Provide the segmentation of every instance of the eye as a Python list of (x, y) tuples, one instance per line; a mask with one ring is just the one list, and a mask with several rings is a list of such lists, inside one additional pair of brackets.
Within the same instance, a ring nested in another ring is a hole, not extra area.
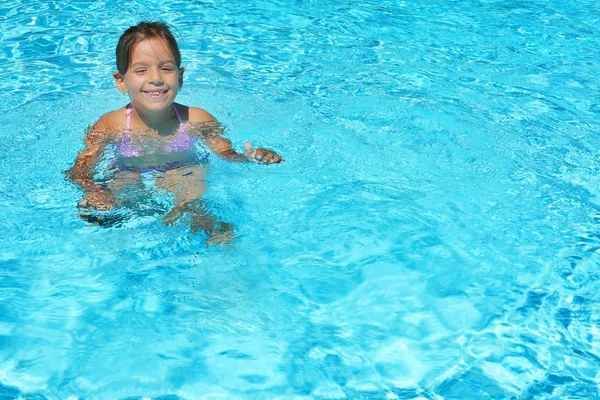
[(172, 72), (173, 70), (173, 68), (169, 67), (162, 67), (161, 70), (167, 72)]
[(136, 69), (134, 72), (137, 74), (143, 74), (148, 70), (144, 69)]

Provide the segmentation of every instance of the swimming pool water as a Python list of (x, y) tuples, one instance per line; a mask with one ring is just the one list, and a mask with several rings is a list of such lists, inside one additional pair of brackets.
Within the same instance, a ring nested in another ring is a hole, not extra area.
[[(109, 1), (3, 2), (0, 6), (0, 49), (2, 57), (0, 103), (0, 398), (5, 399), (500, 399), (598, 399), (600, 355), (599, 261), (600, 194), (599, 163), (600, 100), (599, 79), (600, 12), (595, 2), (519, 1), (274, 1), (121, 2)], [(278, 166), (238, 165), (211, 158), (207, 198), (211, 211), (235, 225), (238, 239), (232, 247), (205, 246), (205, 237), (190, 234), (183, 223), (167, 228), (160, 219), (169, 202), (156, 193), (130, 210), (124, 223), (108, 229), (87, 225), (76, 216), (80, 191), (62, 176), (81, 148), (84, 129), (102, 114), (127, 103), (113, 87), (114, 48), (122, 30), (144, 19), (161, 19), (176, 26), (187, 75), (180, 102), (205, 108), (228, 127), (228, 136), (239, 150), (245, 140), (278, 150), (288, 162)]]

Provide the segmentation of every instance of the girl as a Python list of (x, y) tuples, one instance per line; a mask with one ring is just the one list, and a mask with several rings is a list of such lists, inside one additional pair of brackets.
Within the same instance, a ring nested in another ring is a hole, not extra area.
[[(82, 208), (108, 210), (122, 203), (118, 195), (127, 187), (141, 182), (141, 175), (152, 171), (156, 177), (156, 186), (172, 194), (174, 198), (174, 207), (164, 218), (169, 225), (187, 211), (192, 215), (192, 230), (203, 229), (211, 238), (232, 230), (228, 224), (216, 221), (214, 217), (206, 212), (200, 200), (205, 190), (203, 179), (208, 149), (225, 159), (241, 162), (249, 161), (264, 164), (279, 163), (285, 161), (273, 151), (261, 148), (254, 150), (249, 142), (245, 143), (245, 154), (241, 154), (232, 149), (231, 142), (220, 135), (222, 131), (214, 117), (203, 109), (184, 106), (175, 102), (176, 97), (183, 84), (184, 68), (181, 68), (181, 55), (176, 41), (166, 24), (156, 22), (143, 22), (126, 30), (119, 40), (116, 51), (117, 72), (113, 74), (118, 90), (129, 95), (130, 103), (126, 106), (102, 116), (88, 131), (85, 141), (85, 148), (78, 155), (74, 165), (68, 172), (72, 181), (81, 186), (85, 194), (78, 206)], [(94, 179), (94, 167), (109, 143), (116, 143), (116, 158), (111, 165), (113, 172), (108, 184), (100, 185)], [(202, 151), (198, 151), (193, 144), (197, 138), (202, 145)]]

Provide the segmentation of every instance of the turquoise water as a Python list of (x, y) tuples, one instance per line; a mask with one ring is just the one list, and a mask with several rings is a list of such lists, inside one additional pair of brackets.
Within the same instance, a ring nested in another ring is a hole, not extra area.
[[(594, 1), (334, 1), (163, 2), (65, 1), (0, 3), (1, 84), (0, 106), (0, 399), (486, 399), (597, 399), (600, 370), (600, 252), (600, 146), (599, 9)], [(77, 217), (76, 205), (82, 193), (62, 176), (81, 148), (84, 129), (102, 114), (127, 103), (112, 85), (114, 47), (122, 30), (140, 20), (159, 18), (176, 26), (187, 77), (179, 101), (207, 109), (223, 123), (238, 150), (245, 140), (278, 150), (288, 162), (276, 166), (238, 165), (211, 158), (206, 199), (213, 213), (236, 226), (237, 242), (231, 247), (206, 246), (204, 236), (190, 234), (184, 223), (168, 228), (160, 220), (168, 205), (157, 193), (129, 211), (124, 224), (105, 229), (87, 225)]]

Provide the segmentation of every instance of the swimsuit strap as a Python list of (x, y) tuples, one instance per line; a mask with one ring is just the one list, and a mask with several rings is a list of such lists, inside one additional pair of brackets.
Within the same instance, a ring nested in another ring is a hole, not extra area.
[[(131, 118), (132, 108), (131, 104), (126, 105), (126, 117), (127, 115), (126, 124), (126, 129), (125, 131), (128, 135), (130, 132)], [(181, 118), (179, 113), (174, 105), (173, 104), (173, 109), (175, 113), (179, 123), (179, 129), (180, 131), (183, 127), (183, 122)]]
[(180, 133), (183, 132), (183, 126), (184, 124), (177, 109), (174, 104), (172, 106), (177, 118), (179, 123), (179, 127), (178, 129)]
[(183, 123), (179, 113), (177, 110), (177, 109), (173, 104), (172, 106), (178, 120), (179, 124), (182, 124)]
[(126, 128), (125, 133), (129, 134), (130, 130), (131, 118), (132, 107), (129, 103), (126, 107), (126, 117), (127, 115), (126, 124)]

